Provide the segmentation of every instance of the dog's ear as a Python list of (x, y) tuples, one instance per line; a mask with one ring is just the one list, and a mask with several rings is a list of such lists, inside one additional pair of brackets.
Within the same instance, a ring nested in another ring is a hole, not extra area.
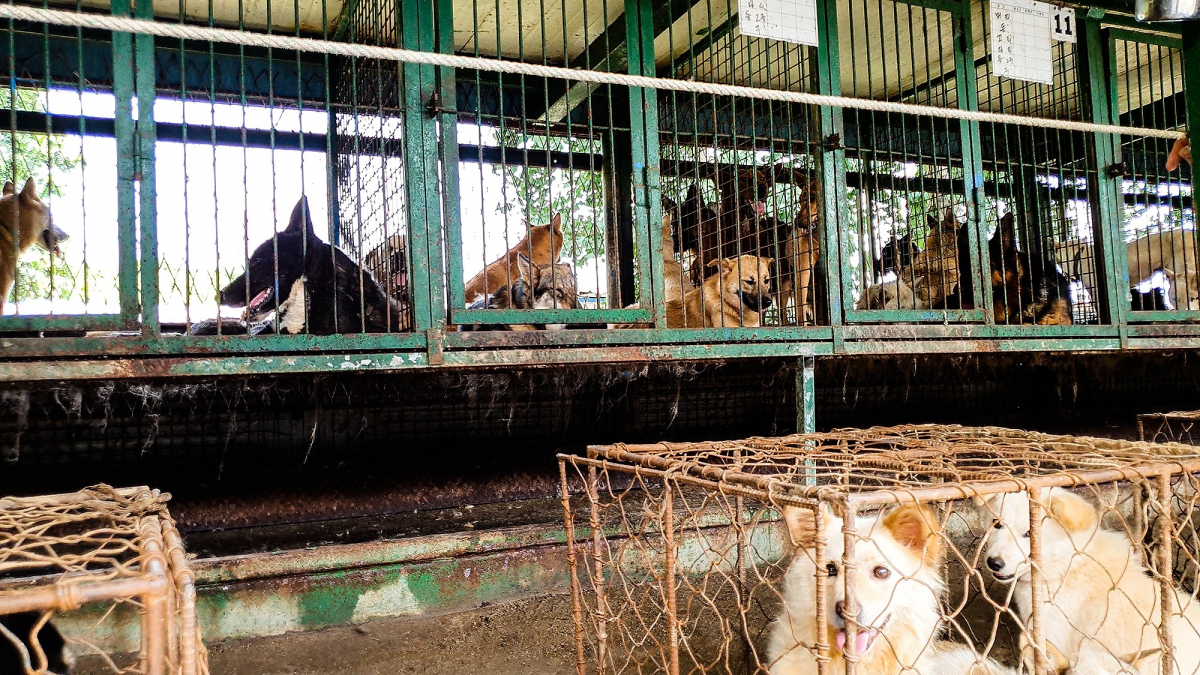
[(1095, 528), (1099, 522), (1095, 507), (1080, 496), (1060, 488), (1055, 488), (1043, 495), (1042, 501), (1050, 517), (1069, 532), (1074, 533), (1088, 532)]
[(561, 220), (562, 222), (561, 212), (557, 212), (552, 216), (550, 224), (552, 228), (557, 234), (561, 235)]
[(523, 279), (530, 280), (532, 279), (532, 265), (530, 259), (523, 253), (518, 252), (517, 257), (517, 264), (519, 277)]
[(927, 225), (930, 230), (935, 230), (939, 227), (939, 222), (931, 215), (927, 215)]
[(33, 177), (29, 177), (26, 182), (21, 192), (20, 197), (22, 201), (29, 201), (36, 200), (38, 196), (36, 184)]
[(791, 506), (784, 506), (781, 510), (781, 514), (786, 525), (791, 542), (795, 548), (800, 549), (814, 548), (817, 536), (815, 511), (807, 508)]
[(317, 239), (311, 217), (311, 213), (306, 196), (302, 196), (296, 204), (291, 214), (289, 223), (284, 232), (303, 232), (308, 237), (312, 239)]
[(772, 257), (768, 257), (766, 258), (762, 258), (760, 263), (769, 267), (770, 265), (774, 263), (776, 259)]
[(717, 267), (719, 265), (724, 266), (725, 260), (719, 259), (714, 259), (707, 263), (706, 267), (713, 268)]
[(1000, 219), (999, 226), (1002, 246), (1006, 250), (1016, 250), (1016, 245), (1015, 222), (1012, 212), (1008, 212)]
[(911, 550), (922, 554), (926, 561), (939, 560), (942, 548), (939, 525), (933, 512), (921, 505), (910, 504), (893, 509), (884, 516), (882, 524), (897, 542)]
[(6, 181), (3, 187), (3, 196), (11, 195), (15, 193), (15, 184), (11, 181)]

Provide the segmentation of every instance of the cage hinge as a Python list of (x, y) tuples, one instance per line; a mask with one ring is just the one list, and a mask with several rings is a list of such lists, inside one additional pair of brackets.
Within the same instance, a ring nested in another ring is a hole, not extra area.
[(842, 149), (842, 141), (839, 133), (833, 133), (826, 137), (824, 144), (824, 148), (827, 150), (835, 150)]
[(426, 114), (431, 118), (436, 118), (438, 115), (446, 113), (452, 113), (455, 111), (442, 107), (441, 95), (437, 92), (434, 92), (430, 97), (426, 105)]
[(440, 326), (427, 329), (427, 364), (433, 366), (439, 366), (444, 364), (444, 341), (445, 333), (444, 328)]
[(1107, 171), (1108, 178), (1120, 178), (1125, 176), (1128, 171), (1128, 166), (1126, 162), (1117, 162), (1108, 166)]

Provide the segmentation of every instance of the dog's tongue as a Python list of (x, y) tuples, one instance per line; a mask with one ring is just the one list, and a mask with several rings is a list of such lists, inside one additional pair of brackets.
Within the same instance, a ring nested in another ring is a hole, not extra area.
[(766, 206), (765, 202), (758, 201), (754, 203), (754, 209), (756, 214), (760, 216), (764, 214), (766, 210)]
[(247, 306), (248, 309), (257, 307), (260, 302), (265, 298), (270, 291), (270, 288), (268, 288), (263, 290), (253, 298), (251, 302)]
[[(874, 630), (860, 628), (856, 635), (856, 654), (861, 655), (867, 650), (871, 643), (875, 632)], [(836, 641), (838, 650), (845, 653), (846, 633), (844, 630), (837, 633)]]

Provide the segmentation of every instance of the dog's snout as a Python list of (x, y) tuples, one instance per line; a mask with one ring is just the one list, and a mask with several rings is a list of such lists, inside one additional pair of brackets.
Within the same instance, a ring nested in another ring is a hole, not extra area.
[(999, 572), (1003, 570), (1005, 566), (1005, 562), (1002, 558), (995, 556), (991, 556), (986, 559), (987, 568), (994, 572)]
[[(838, 617), (844, 620), (852, 618), (857, 619), (860, 613), (861, 607), (856, 602), (856, 605), (848, 610), (847, 609), (844, 601), (838, 601), (835, 605), (835, 612)], [(848, 617), (847, 614), (853, 615)]]

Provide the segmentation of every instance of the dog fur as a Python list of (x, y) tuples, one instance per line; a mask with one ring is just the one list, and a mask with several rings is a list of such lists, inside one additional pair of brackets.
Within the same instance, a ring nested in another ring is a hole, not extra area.
[(0, 198), (0, 314), (3, 314), (4, 305), (12, 291), (16, 281), (18, 258), (35, 244), (56, 256), (62, 255), (58, 245), (70, 237), (55, 225), (49, 209), (39, 198), (35, 181), (31, 176), (18, 194), (12, 182), (6, 182), (3, 187), (3, 194)]
[(940, 222), (931, 216), (927, 216), (928, 228), (924, 249), (913, 256), (911, 269), (913, 277), (921, 280), (916, 286), (915, 290), (922, 301), (932, 308), (940, 309), (945, 307), (948, 298), (959, 285), (960, 277), (959, 226), (952, 209), (947, 207)]
[[(778, 286), (782, 297), (790, 300), (792, 296), (791, 289), (795, 287), (796, 295), (795, 301), (800, 308), (797, 319), (803, 326), (816, 321), (816, 309), (810, 295), (813, 291), (814, 273), (820, 259), (820, 235), (818, 231), (820, 200), (819, 191), (810, 184), (806, 183), (801, 186), (803, 200), (784, 247), (784, 262)], [(781, 302), (785, 309), (791, 303)]]
[[(14, 614), (0, 616), (0, 625), (15, 636), (21, 643), (28, 655), (35, 672), (51, 675), (67, 675), (74, 668), (74, 657), (67, 651), (65, 639), (52, 622), (47, 621), (38, 628), (42, 615), (37, 612), (23, 612)], [(18, 648), (4, 635), (0, 633), (0, 673), (8, 674), (25, 673), (24, 659)], [(32, 647), (34, 628), (38, 629), (36, 641), (45, 656), (44, 668), (38, 669), (42, 664), (36, 652)]]
[[(845, 607), (843, 520), (822, 505), (823, 531), (817, 532), (814, 510), (785, 506), (782, 512), (794, 550), (792, 560), (783, 580), (783, 613), (769, 626), (766, 653), (770, 675), (811, 675), (817, 673), (817, 623), (814, 600), (818, 578), (826, 583), (827, 627), (826, 644), (830, 645), (827, 673), (845, 671), (846, 615), (853, 615), (858, 625), (856, 672), (865, 675), (898, 675), (903, 672), (924, 675), (1000, 675), (1012, 672), (976, 654), (968, 646), (936, 640), (942, 631), (940, 601), (947, 587), (941, 573), (943, 548), (939, 525), (933, 513), (923, 506), (905, 505), (881, 514), (857, 517), (855, 526), (861, 537), (854, 550), (857, 567), (855, 580), (857, 612)], [(817, 536), (825, 539), (826, 570), (818, 570), (814, 561)]]
[(903, 279), (898, 277), (894, 280), (878, 283), (868, 287), (856, 304), (856, 309), (862, 310), (873, 309), (927, 309), (928, 305)]
[[(1071, 667), (1081, 674), (1080, 659), (1086, 656), (1084, 663), (1113, 662), (1103, 654), (1120, 659), (1159, 649), (1159, 581), (1148, 573), (1140, 552), (1124, 533), (1102, 529), (1097, 509), (1083, 498), (1060, 487), (1040, 491), (1039, 502), (1043, 505), (1041, 574), (1045, 601), (1041, 615), (1045, 638)], [(1029, 496), (1023, 492), (992, 496), (980, 502), (993, 521), (985, 543), (986, 565), (997, 582), (1008, 585), (1021, 623), (1027, 625), (1032, 611), (1032, 582), (1029, 553)], [(1200, 670), (1200, 606), (1183, 591), (1175, 589), (1175, 614), (1169, 619), (1175, 647), (1175, 673), (1192, 675)], [(1162, 672), (1158, 654), (1137, 660), (1143, 672)], [(1033, 655), (1023, 634), (1023, 660), (1030, 666)]]
[(1014, 215), (1010, 212), (1001, 217), (997, 230), (989, 241), (989, 253), (994, 319), (997, 324), (1071, 325), (1073, 321), (1069, 279), (1061, 273), (1053, 260), (1046, 260), (1039, 270), (1031, 270), (1029, 256), (1018, 248)]
[(878, 280), (892, 272), (899, 272), (912, 266), (914, 258), (920, 253), (920, 249), (912, 240), (909, 234), (898, 237), (894, 234), (882, 248), (880, 258), (875, 260), (874, 267)]
[(464, 286), (464, 297), (468, 304), (477, 302), (504, 286), (519, 278), (518, 255), (523, 253), (535, 265), (544, 265), (553, 263), (558, 261), (564, 242), (561, 226), (561, 214), (554, 214), (549, 224), (529, 227), (526, 236), (501, 257), (491, 262)]
[[(1177, 229), (1145, 235), (1126, 245), (1127, 263), (1132, 294), (1138, 293), (1135, 287), (1161, 270), (1171, 283), (1171, 296), (1175, 309), (1200, 308), (1200, 290), (1197, 279), (1197, 268), (1196, 233), (1192, 230)], [(1056, 245), (1056, 253), (1059, 260), (1064, 262), (1069, 278), (1094, 283), (1097, 278), (1092, 244), (1081, 240), (1072, 240)], [(1181, 282), (1174, 270), (1175, 266), (1185, 271)]]
[(379, 284), (401, 303), (408, 303), (408, 280), (407, 273), (408, 265), (406, 252), (407, 242), (405, 234), (393, 234), (384, 242), (369, 252), (363, 260), (365, 268)]
[[(518, 278), (510, 285), (505, 285), (489, 296), (486, 302), (481, 300), (471, 305), (469, 309), (579, 309), (573, 269), (569, 263), (534, 265), (523, 253), (517, 255), (518, 265)], [(533, 325), (469, 324), (458, 326), (459, 331), (502, 330), (522, 332), (536, 330), (560, 330), (566, 328), (566, 324)]]
[(769, 308), (772, 302), (771, 258), (743, 255), (737, 258), (728, 258), (711, 264), (719, 267), (719, 273), (708, 277), (700, 287), (692, 290), (685, 297), (681, 307), (678, 303), (667, 303), (667, 324), (669, 328), (696, 327), (757, 327), (761, 325), (761, 312)]
[(676, 260), (675, 239), (672, 226), (674, 215), (674, 209), (665, 209), (662, 221), (662, 236), (664, 291), (666, 302), (682, 303), (684, 296), (693, 289), (690, 279), (683, 271), (682, 265)]
[(301, 197), (294, 208), (287, 227), (257, 247), (248, 262), (247, 271), (220, 290), (219, 299), (223, 306), (245, 308), (243, 320), (247, 326), (261, 323), (277, 312), (281, 333), (324, 335), (365, 331), (373, 333), (402, 331), (410, 328), (408, 316), (394, 299), (387, 296), (375, 279), (340, 250), (321, 241), (315, 233), (306, 197)]
[(1175, 229), (1146, 235), (1127, 245), (1130, 284), (1136, 285), (1161, 270), (1170, 282), (1172, 301), (1176, 309), (1200, 309), (1200, 280), (1198, 264), (1197, 249), (1200, 244), (1195, 230)]

